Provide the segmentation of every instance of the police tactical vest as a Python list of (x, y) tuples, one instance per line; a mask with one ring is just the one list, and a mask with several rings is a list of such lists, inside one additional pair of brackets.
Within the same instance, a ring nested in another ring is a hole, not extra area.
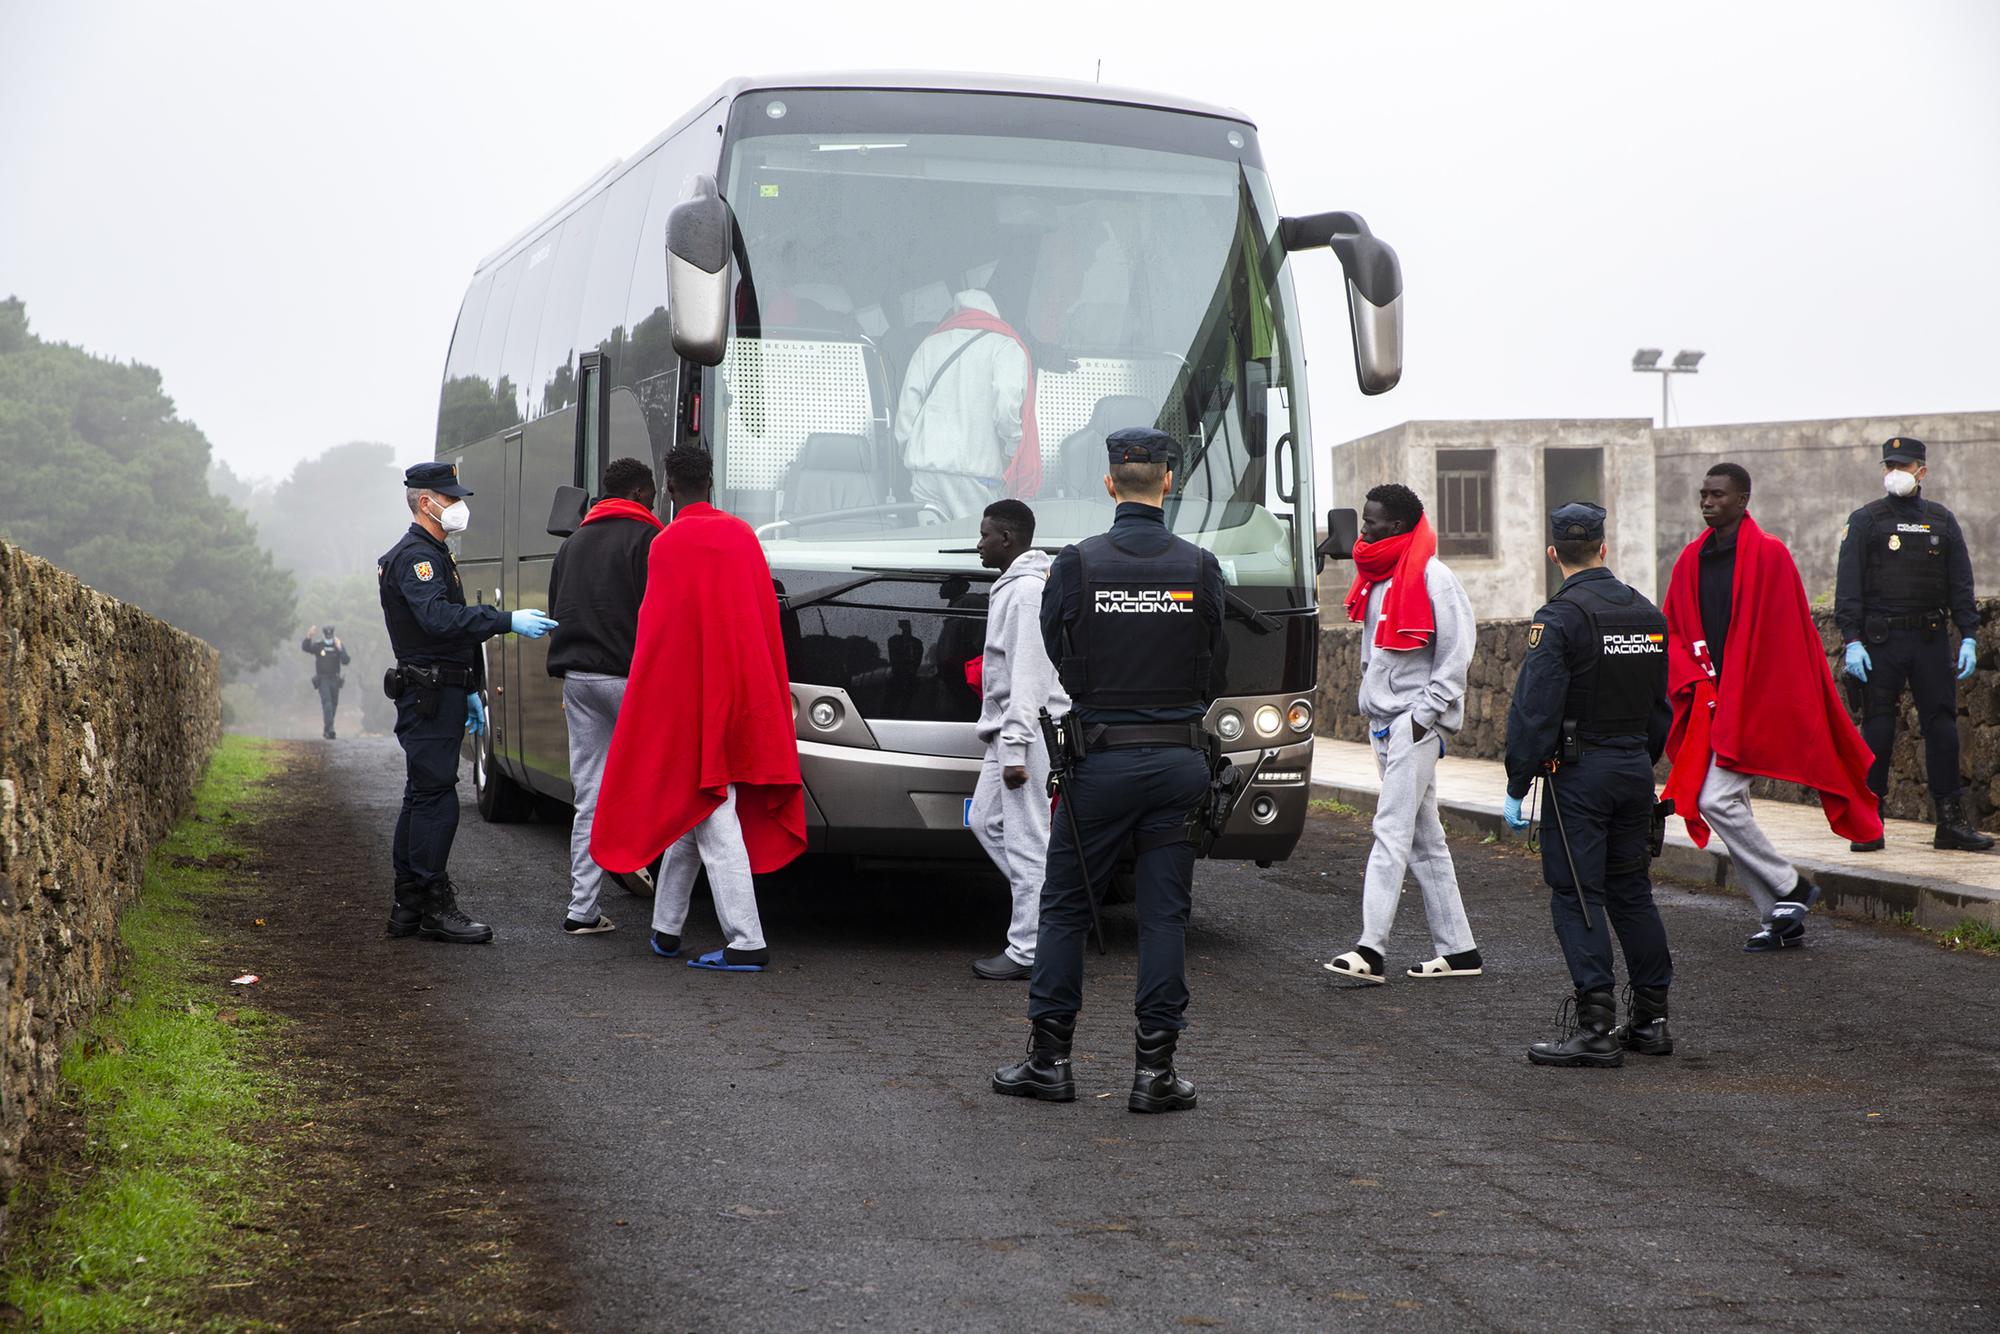
[(1943, 508), (1920, 500), (1916, 505), (1892, 504), (1885, 498), (1863, 507), (1868, 529), (1858, 537), (1863, 541), (1863, 605), (1867, 613), (1893, 615), (1938, 612), (1949, 602), (1946, 562), (1948, 530), (1936, 511)]
[(1207, 629), (1201, 614), (1203, 551), (1177, 536), (1156, 556), (1137, 555), (1118, 546), (1107, 533), (1079, 542), (1079, 613), (1058, 673), (1075, 706), (1105, 708), (1163, 708), (1207, 703), (1210, 666)]
[(1630, 604), (1616, 605), (1597, 590), (1605, 581), (1593, 581), (1564, 588), (1555, 598), (1584, 610), (1589, 621), (1587, 645), (1593, 655), (1589, 665), (1573, 672), (1564, 707), (1564, 718), (1576, 720), (1578, 734), (1585, 737), (1645, 736), (1654, 702), (1665, 695), (1667, 683), (1666, 620), (1654, 605), (1621, 582), (1614, 585), (1633, 594)]
[(441, 645), (425, 631), (412, 612), (397, 581), (399, 559), (409, 553), (432, 564), (435, 578), (441, 580), (446, 600), (457, 606), (467, 605), (455, 558), (413, 533), (408, 533), (378, 561), (378, 592), (394, 656), (400, 662), (411, 662), (422, 665), (448, 664), (475, 667), (481, 662), (475, 646), (462, 643)]

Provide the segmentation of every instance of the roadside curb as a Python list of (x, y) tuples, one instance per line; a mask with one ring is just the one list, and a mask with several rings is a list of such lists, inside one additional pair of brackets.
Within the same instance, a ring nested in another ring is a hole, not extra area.
[[(1849, 867), (1795, 857), (1792, 863), (1823, 890), (1822, 909), (1844, 917), (1874, 921), (1897, 921), (1940, 930), (1971, 919), (2000, 929), (2000, 895), (1985, 889), (1927, 877), (1889, 874), (1863, 875)], [(1732, 863), (1726, 852), (1699, 849), (1679, 831), (1670, 831), (1666, 847), (1653, 864), (1655, 875), (1742, 894), (1732, 880)], [(1524, 843), (1527, 836), (1506, 829), (1499, 805), (1439, 798), (1439, 812), (1447, 831), (1479, 837), (1496, 834), (1502, 841)], [(1377, 806), (1377, 790), (1315, 780), (1312, 789), (1315, 798), (1331, 799), (1371, 814)]]

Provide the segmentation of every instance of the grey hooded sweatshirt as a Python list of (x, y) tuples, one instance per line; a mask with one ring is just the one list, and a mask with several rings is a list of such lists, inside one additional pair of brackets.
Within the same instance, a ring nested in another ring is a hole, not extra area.
[(1423, 648), (1401, 651), (1376, 648), (1374, 638), (1384, 595), (1393, 580), (1386, 580), (1370, 589), (1360, 644), (1362, 679), (1358, 695), (1358, 711), (1377, 724), (1387, 722), (1408, 711), (1418, 726), (1456, 732), (1463, 722), (1468, 673), (1475, 642), (1476, 625), (1470, 603), (1459, 581), (1443, 562), (1434, 557), (1424, 567), (1426, 590), (1433, 612), (1435, 632)]
[(1038, 713), (1044, 707), (1055, 717), (1067, 713), (1071, 703), (1059, 681), (1042, 636), (1041, 599), (1053, 561), (1047, 553), (1032, 549), (1019, 555), (993, 584), (987, 615), (983, 670), (983, 702), (976, 733), (1004, 765), (1026, 765), (1030, 748), (1041, 744)]

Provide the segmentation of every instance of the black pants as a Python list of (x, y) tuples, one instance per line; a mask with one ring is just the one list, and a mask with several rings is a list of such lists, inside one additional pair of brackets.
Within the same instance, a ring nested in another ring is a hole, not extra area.
[[(1664, 927), (1653, 900), (1647, 842), (1654, 795), (1652, 769), (1643, 748), (1587, 750), (1577, 763), (1563, 765), (1555, 777), (1542, 780), (1554, 786), (1554, 798), (1544, 789), (1540, 836), (1545, 881), (1551, 886), (1551, 910), (1556, 933), (1578, 991), (1610, 990), (1615, 980), (1611, 934), (1614, 930), (1625, 955), (1629, 981), (1636, 987), (1667, 989), (1672, 979), (1672, 962)], [(1569, 855), (1591, 910), (1589, 926), (1577, 901)]]
[[(1204, 756), (1187, 746), (1098, 751), (1079, 763), (1064, 801), (1072, 803), (1082, 843), (1082, 861), (1067, 811), (1055, 810), (1042, 895), (1036, 956), (1030, 980), (1029, 1018), (1072, 1017), (1081, 1010), (1084, 956), (1090, 913), (1081, 869), (1087, 862), (1092, 884), (1101, 895), (1122, 849), (1133, 835), (1179, 829), (1207, 791), (1208, 769)], [(1141, 1028), (1182, 1031), (1189, 997), (1185, 973), (1185, 930), (1189, 916), (1195, 848), (1183, 840), (1139, 853), (1136, 868), (1139, 935), (1135, 1012)]]
[(315, 687), (321, 699), (323, 715), (323, 731), (333, 731), (338, 700), (342, 682), (339, 677), (322, 676), (315, 679)]
[(1924, 745), (1927, 779), (1934, 799), (1951, 799), (1963, 793), (1957, 720), (1956, 668), (1953, 637), (1942, 629), (1928, 635), (1921, 629), (1891, 629), (1886, 643), (1865, 645), (1872, 662), (1867, 681), (1860, 684), (1863, 720), (1860, 731), (1875, 756), (1866, 781), (1878, 797), (1885, 794), (1901, 699), (1906, 684), (1913, 695)]
[(459, 755), (466, 721), (467, 691), (441, 687), (436, 714), (429, 718), (418, 717), (418, 692), (408, 690), (397, 699), (396, 735), (406, 754), (406, 782), (392, 852), (396, 881), (428, 886), (445, 880), (449, 855), (460, 818), (456, 786)]

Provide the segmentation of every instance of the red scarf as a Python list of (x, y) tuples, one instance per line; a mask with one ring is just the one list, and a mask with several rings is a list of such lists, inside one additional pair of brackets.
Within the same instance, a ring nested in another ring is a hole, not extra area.
[(609, 497), (596, 502), (582, 521), (585, 525), (595, 522), (612, 519), (628, 519), (648, 523), (657, 531), (665, 526), (652, 511), (632, 500), (616, 497)]
[(1436, 553), (1436, 539), (1426, 517), (1421, 517), (1410, 532), (1375, 542), (1357, 541), (1352, 553), (1358, 571), (1344, 604), (1350, 622), (1364, 622), (1371, 590), (1385, 580), (1393, 580), (1383, 597), (1374, 638), (1375, 647), (1403, 652), (1424, 647), (1435, 633), (1435, 621), (1425, 582), (1425, 568)]
[(804, 851), (806, 844), (802, 785), (786, 663), (773, 584), (761, 547), (749, 525), (702, 502), (684, 506), (651, 544), (646, 594), (640, 611), (632, 670), (608, 752), (592, 834), (591, 857), (604, 869), (622, 873), (645, 865), (722, 804), (731, 785), (737, 786), (737, 812), (753, 872), (775, 871)]
[(1664, 607), (1668, 625), (1669, 691), (1675, 711), (1667, 751), (1674, 763), (1662, 796), (1671, 798), (1698, 846), (1706, 846), (1709, 832), (1696, 803), (1712, 757), (1734, 771), (1800, 784), (1815, 789), (1831, 829), (1852, 841), (1869, 841), (1883, 834), (1877, 803), (1864, 781), (1873, 756), (1843, 707), (1794, 562), (1787, 548), (1745, 515), (1738, 530), (1729, 628), (1720, 682), (1711, 678), (1706, 651), (1698, 655), (1693, 645), (1706, 639), (1700, 604), (1699, 557), (1707, 532), (1688, 545), (1675, 562)]
[(1011, 340), (1021, 349), (1027, 361), (1024, 394), (1021, 406), (1021, 437), (1015, 453), (1004, 468), (1004, 479), (1009, 495), (1021, 499), (1034, 498), (1042, 483), (1042, 465), (1035, 405), (1036, 376), (1031, 352), (1019, 333), (998, 316), (975, 309), (965, 308), (956, 311), (934, 329), (932, 334), (963, 330), (995, 333)]

